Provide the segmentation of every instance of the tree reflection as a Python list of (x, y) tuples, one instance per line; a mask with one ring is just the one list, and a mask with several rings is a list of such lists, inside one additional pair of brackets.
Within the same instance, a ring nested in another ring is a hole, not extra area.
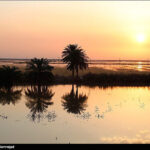
[(81, 114), (81, 112), (83, 112), (87, 106), (86, 102), (88, 97), (84, 94), (78, 94), (78, 86), (76, 86), (76, 93), (74, 90), (74, 85), (72, 85), (72, 89), (70, 93), (68, 93), (63, 96), (62, 97), (63, 101), (62, 99), (62, 105), (67, 112), (77, 114)]
[(14, 106), (20, 99), (22, 94), (21, 93), (22, 90), (14, 90), (13, 87), (6, 87), (8, 88), (4, 87), (0, 89), (0, 104), (5, 105), (6, 104), (10, 105), (12, 103)]
[(35, 121), (37, 119), (39, 122), (42, 117), (43, 112), (46, 112), (48, 107), (48, 106), (53, 104), (53, 102), (51, 102), (52, 98), (54, 95), (54, 94), (51, 89), (50, 91), (47, 86), (34, 86), (32, 87), (30, 88), (32, 89), (28, 89), (25, 91), (26, 97), (27, 95), (27, 100), (26, 105), (30, 110), (31, 114), (30, 117), (32, 121)]

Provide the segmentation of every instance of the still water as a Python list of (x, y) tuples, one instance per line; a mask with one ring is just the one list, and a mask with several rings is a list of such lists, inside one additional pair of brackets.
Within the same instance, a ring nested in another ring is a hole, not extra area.
[[(101, 68), (105, 69), (114, 70), (116, 71), (122, 69), (126, 69), (140, 71), (150, 71), (150, 60), (89, 60), (89, 68), (95, 67), (97, 68)], [(0, 59), (0, 66), (4, 65), (15, 66), (21, 69), (26, 67), (26, 61), (30, 61), (29, 60), (21, 59)], [(59, 60), (51, 59), (50, 61), (50, 65), (54, 66), (55, 67), (62, 67), (62, 68), (66, 67), (66, 63), (65, 65), (59, 58)]]
[(96, 87), (92, 88), (84, 86), (78, 87), (70, 85), (58, 85), (56, 86), (51, 86), (47, 88), (45, 87), (40, 89), (27, 87), (16, 87), (10, 90), (0, 89), (0, 96), (0, 143), (150, 143), (150, 88), (146, 87), (125, 87), (103, 88)]

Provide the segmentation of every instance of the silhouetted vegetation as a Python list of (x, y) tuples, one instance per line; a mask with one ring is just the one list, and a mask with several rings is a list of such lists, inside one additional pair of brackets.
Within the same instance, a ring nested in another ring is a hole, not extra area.
[(63, 101), (62, 99), (62, 104), (65, 110), (66, 108), (67, 112), (77, 114), (79, 114), (84, 111), (86, 106), (87, 106), (86, 102), (88, 97), (84, 94), (78, 94), (78, 86), (76, 86), (76, 93), (74, 90), (74, 85), (72, 85), (72, 89), (70, 93), (68, 93), (63, 96), (62, 97)]
[(93, 74), (89, 73), (91, 74), (87, 74), (83, 76), (82, 84), (89, 85), (95, 85), (112, 86), (132, 86), (130, 85), (136, 86), (140, 85), (143, 86), (148, 85), (146, 86), (150, 85), (150, 73), (148, 74), (116, 74), (118, 73), (114, 74), (103, 74), (105, 73), (99, 74)]
[(17, 67), (13, 67), (2, 65), (4, 66), (0, 67), (0, 86), (3, 87), (9, 88), (13, 86), (15, 84), (19, 82), (17, 81), (19, 81), (21, 77), (21, 73), (18, 69)]
[(39, 86), (44, 85), (46, 85), (52, 82), (53, 76), (52, 72), (51, 72), (53, 68), (53, 67), (49, 65), (49, 61), (47, 59), (41, 58), (42, 59), (33, 58), (35, 59), (31, 59), (31, 61), (27, 62), (26, 70), (27, 70), (26, 76), (28, 81), (30, 82), (28, 83), (34, 84)]
[(29, 87), (25, 92), (25, 94), (27, 98), (26, 106), (30, 109), (31, 114), (30, 116), (33, 122), (34, 121), (37, 119), (40, 121), (41, 115), (45, 112), (47, 111), (48, 106), (53, 104), (53, 102), (51, 102), (52, 98), (54, 95), (54, 94), (51, 89), (50, 91), (47, 86), (32, 86), (29, 90)]
[(9, 104), (7, 105), (11, 104), (15, 105), (20, 99), (22, 94), (21, 95), (22, 90), (15, 90), (11, 87), (12, 88), (1, 88), (0, 91), (0, 104), (4, 105), (7, 104)]
[(74, 73), (76, 70), (76, 76), (78, 80), (78, 75), (79, 69), (82, 70), (87, 68), (88, 66), (88, 58), (85, 53), (83, 49), (76, 44), (68, 44), (70, 45), (66, 46), (62, 53), (62, 58), (63, 62), (67, 63), (67, 69), (71, 71), (72, 71), (72, 77), (74, 80)]
[[(40, 58), (42, 59), (33, 58), (35, 59), (28, 60), (26, 67), (26, 70), (24, 70), (20, 71), (17, 67), (13, 66), (12, 67), (8, 66), (4, 66), (0, 67), (0, 87), (4, 87), (9, 88), (13, 86), (14, 85), (32, 85), (32, 86), (36, 85), (40, 86), (44, 85), (61, 84), (78, 84), (92, 86), (96, 86), (96, 85), (105, 87), (110, 86), (150, 86), (150, 72), (129, 71), (129, 72), (125, 71), (123, 72), (106, 70), (108, 71), (104, 72), (104, 70), (98, 72), (92, 73), (87, 72), (83, 74), (82, 75), (80, 71), (80, 78), (78, 78), (78, 71), (85, 69), (88, 67), (87, 61), (87, 57), (84, 52), (78, 45), (74, 45), (70, 44), (64, 50), (62, 55), (63, 59), (64, 62), (67, 63), (67, 69), (72, 71), (72, 75), (66, 75), (66, 71), (64, 73), (62, 69), (58, 74), (53, 75), (52, 71), (53, 71), (54, 67), (50, 65), (48, 59)], [(76, 72), (77, 76), (76, 80), (72, 80), (75, 72)]]

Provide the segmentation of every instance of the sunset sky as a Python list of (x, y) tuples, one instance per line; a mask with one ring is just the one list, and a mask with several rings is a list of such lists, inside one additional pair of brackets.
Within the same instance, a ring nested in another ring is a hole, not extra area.
[(106, 1), (108, 2), (100, 1), (62, 1), (36, 1), (32, 2), (18, 1), (0, 1), (0, 58), (29, 58), (36, 57), (57, 58), (61, 58), (61, 52), (67, 44), (76, 43), (84, 49), (85, 49), (88, 56), (92, 59), (150, 59), (150, 1)]

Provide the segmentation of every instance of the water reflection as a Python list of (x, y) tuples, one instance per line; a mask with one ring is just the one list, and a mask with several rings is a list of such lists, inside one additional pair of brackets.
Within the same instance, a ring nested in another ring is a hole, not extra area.
[[(18, 87), (18, 89), (26, 89), (21, 93), (23, 94), (18, 104), (14, 106), (12, 105), (0, 105), (0, 122), (1, 126), (0, 135), (1, 142), (6, 143), (10, 142), (15, 143), (15, 142), (22, 143), (26, 142), (33, 143), (86, 143), (136, 143), (134, 142), (141, 143), (150, 143), (150, 121), (149, 117), (150, 111), (150, 88), (146, 87), (122, 87), (106, 88), (94, 87), (90, 88), (85, 86), (80, 87), (76, 87), (76, 85), (60, 85), (45, 89), (47, 88), (37, 87), (28, 87), (28, 89), (25, 87)], [(51, 96), (55, 91), (55, 95), (51, 97), (47, 97), (51, 99), (46, 101), (41, 95), (45, 96), (47, 92), (42, 91), (51, 91)], [(43, 108), (44, 102), (49, 103), (55, 102), (54, 103)], [(82, 95), (82, 100), (80, 100), (79, 95)], [(25, 118), (28, 113), (30, 117)], [(38, 123), (36, 126), (32, 123)], [(27, 95), (24, 96), (25, 90)], [(39, 109), (39, 114), (38, 111), (38, 107), (43, 109)], [(44, 110), (44, 114), (40, 112)], [(38, 121), (38, 117), (42, 120)], [(90, 90), (90, 94), (88, 94)], [(25, 105), (26, 103), (28, 107)], [(86, 104), (88, 105), (86, 108)]]
[(143, 68), (142, 63), (143, 62), (138, 62), (137, 70), (140, 71), (142, 71)]
[(22, 90), (14, 90), (14, 88), (12, 87), (6, 87), (8, 88), (5, 87), (3, 88), (1, 88), (0, 91), (0, 104), (4, 105), (8, 104), (9, 105), (12, 103), (14, 105), (20, 100), (22, 93), (21, 95)]
[(87, 120), (91, 119), (91, 115), (92, 116), (89, 112), (84, 112), (81, 114), (77, 114), (77, 116), (75, 117), (82, 119), (83, 120)]
[(49, 105), (53, 105), (53, 102), (51, 101), (53, 96), (54, 96), (54, 94), (51, 89), (50, 91), (47, 86), (33, 86), (33, 88), (32, 86), (30, 90), (29, 87), (25, 92), (25, 94), (27, 98), (26, 106), (30, 109), (30, 114), (29, 116), (32, 121), (38, 120), (39, 123), (40, 121), (40, 119), (44, 117), (43, 114), (45, 112), (46, 112)]
[(63, 106), (65, 110), (67, 110), (68, 113), (81, 114), (81, 112), (85, 111), (85, 107), (87, 107), (87, 103), (86, 103), (88, 98), (85, 94), (81, 93), (83, 94), (79, 94), (78, 91), (78, 87), (76, 84), (76, 91), (74, 91), (74, 85), (72, 85), (72, 89), (71, 92), (64, 95), (62, 97), (63, 101), (62, 99), (62, 106)]

